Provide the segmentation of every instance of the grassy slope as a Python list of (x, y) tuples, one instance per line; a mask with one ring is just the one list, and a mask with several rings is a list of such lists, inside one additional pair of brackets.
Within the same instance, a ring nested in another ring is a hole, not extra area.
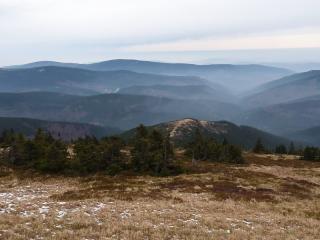
[(248, 164), (243, 166), (201, 163), (196, 166), (192, 166), (186, 163), (189, 173), (174, 177), (161, 178), (145, 176), (127, 176), (109, 177), (101, 175), (82, 178), (45, 177), (34, 174), (29, 176), (18, 173), (8, 173), (0, 178), (1, 203), (0, 222), (0, 237), (4, 239), (46, 238), (57, 239), (140, 239), (144, 238), (153, 239), (261, 239), (265, 238), (270, 239), (317, 239), (320, 233), (319, 196), (320, 189), (319, 164), (278, 156), (255, 155), (247, 154)]

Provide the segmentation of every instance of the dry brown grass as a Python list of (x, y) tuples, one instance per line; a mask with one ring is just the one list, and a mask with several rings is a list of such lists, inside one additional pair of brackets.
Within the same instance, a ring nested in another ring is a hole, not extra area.
[(160, 178), (148, 176), (124, 176), (111, 177), (99, 175), (83, 178), (70, 178), (43, 176), (35, 174), (31, 177), (20, 173), (7, 171), (0, 176), (0, 239), (198, 239), (320, 239), (320, 164), (306, 162), (292, 158), (247, 154), (248, 164), (242, 166), (218, 164), (200, 163), (196, 166), (186, 164), (189, 172), (180, 176)]

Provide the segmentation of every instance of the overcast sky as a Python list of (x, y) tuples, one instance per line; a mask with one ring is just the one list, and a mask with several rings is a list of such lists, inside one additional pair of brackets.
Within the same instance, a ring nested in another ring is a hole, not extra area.
[(145, 58), (164, 60), (175, 60), (196, 61), (201, 60), (198, 55), (184, 53), (249, 49), (320, 48), (320, 0), (315, 0), (0, 0), (0, 65), (16, 64), (40, 60), (52, 60), (78, 62), (90, 62), (115, 58)]

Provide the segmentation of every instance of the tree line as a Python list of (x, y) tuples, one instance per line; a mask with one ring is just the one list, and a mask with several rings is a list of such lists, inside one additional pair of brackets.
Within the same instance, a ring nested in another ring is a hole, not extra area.
[[(99, 172), (105, 172), (112, 175), (125, 171), (131, 171), (156, 175), (171, 175), (183, 172), (183, 165), (175, 158), (175, 149), (168, 134), (164, 134), (155, 129), (150, 130), (141, 124), (136, 129), (134, 137), (126, 142), (122, 138), (114, 136), (99, 139), (90, 136), (84, 137), (68, 143), (58, 139), (54, 139), (49, 133), (39, 129), (33, 138), (27, 138), (23, 135), (12, 130), (4, 131), (0, 138), (0, 159), (1, 163), (16, 167), (30, 168), (38, 171), (52, 173), (88, 174)], [(184, 146), (186, 159), (191, 161), (195, 164), (200, 161), (222, 162), (235, 164), (244, 163), (241, 148), (234, 146), (226, 142), (220, 143), (211, 138), (206, 138), (197, 130), (193, 135), (192, 140)]]
[[(40, 129), (38, 130), (33, 138), (27, 138), (23, 135), (12, 130), (4, 131), (0, 137), (0, 163), (14, 167), (21, 167), (34, 169), (38, 171), (52, 173), (87, 174), (102, 172), (113, 175), (125, 171), (130, 171), (141, 173), (156, 175), (174, 175), (183, 172), (183, 164), (177, 160), (175, 154), (176, 150), (172, 143), (168, 134), (164, 134), (156, 129), (149, 129), (142, 125), (136, 127), (135, 136), (128, 141), (124, 141), (122, 138), (115, 136), (98, 139), (94, 137), (87, 136), (68, 143), (58, 139), (54, 139), (50, 134)], [(216, 141), (215, 139), (205, 136), (197, 129), (193, 134), (191, 140), (183, 145), (184, 152), (186, 161), (192, 161), (193, 165), (201, 161), (216, 162), (235, 164), (241, 164), (246, 162), (242, 155), (242, 148), (228, 143), (226, 139), (222, 142)], [(315, 147), (306, 147), (303, 149), (297, 149), (292, 142), (288, 147), (284, 145), (278, 145), (273, 151), (267, 150), (260, 139), (258, 139), (252, 151), (256, 153), (271, 153), (300, 155), (303, 159), (313, 161), (320, 161), (320, 149)]]
[(242, 156), (242, 149), (234, 145), (228, 143), (225, 138), (222, 143), (217, 142), (214, 138), (208, 138), (202, 135), (200, 131), (197, 129), (193, 137), (192, 141), (186, 145), (186, 155), (192, 158), (193, 162), (204, 160), (215, 162), (225, 162), (229, 163), (240, 164), (245, 162)]
[(283, 144), (278, 145), (272, 150), (266, 148), (263, 144), (261, 139), (257, 139), (255, 145), (252, 150), (255, 153), (270, 153), (281, 154), (296, 155), (301, 156), (302, 161), (303, 160), (312, 161), (320, 161), (320, 148), (311, 146), (307, 146), (303, 148), (296, 148), (293, 142), (291, 142), (289, 146), (287, 146)]

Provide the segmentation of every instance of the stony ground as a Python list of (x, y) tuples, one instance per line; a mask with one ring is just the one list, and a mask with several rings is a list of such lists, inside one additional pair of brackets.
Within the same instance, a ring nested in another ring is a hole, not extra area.
[(240, 166), (200, 163), (196, 167), (188, 166), (189, 173), (174, 177), (161, 178), (141, 176), (129, 176), (107, 177), (101, 175), (83, 178), (73, 178), (42, 176), (35, 174), (16, 172), (2, 172), (0, 179), (0, 239), (198, 239), (320, 239), (320, 165), (282, 156), (246, 154), (248, 164)]

